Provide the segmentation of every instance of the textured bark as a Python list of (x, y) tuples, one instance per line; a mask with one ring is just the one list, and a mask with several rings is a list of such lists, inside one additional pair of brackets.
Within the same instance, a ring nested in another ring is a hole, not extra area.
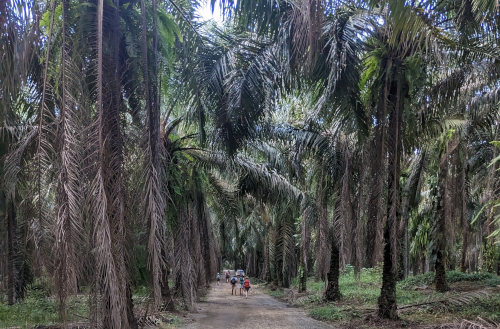
[(400, 266), (398, 275), (401, 280), (407, 277), (409, 272), (409, 238), (408, 234), (409, 212), (409, 195), (410, 191), (406, 188), (403, 190), (402, 201), (402, 206), (401, 204), (402, 213), (401, 217), (402, 217), (399, 235), (404, 238), (400, 241), (399, 258), (400, 262)]
[(379, 141), (382, 136), (383, 127), (381, 127), (376, 129), (376, 135), (373, 143), (371, 165), (371, 184), (370, 182), (371, 190), (369, 198), (367, 214), (366, 237), (366, 267), (372, 267), (376, 266), (379, 260), (378, 257), (378, 251), (380, 248), (377, 241), (377, 231), (378, 227), (377, 222), (381, 220), (380, 215), (380, 205), (382, 197), (382, 186), (383, 188), (381, 173), (383, 165), (383, 158), (381, 153), (385, 153), (384, 147), (385, 149), (384, 143)]
[(342, 187), (340, 193), (340, 204), (341, 214), (340, 237), (339, 241), (340, 263), (341, 268), (345, 268), (345, 265), (350, 264), (352, 255), (353, 225), (354, 212), (351, 197), (351, 156), (350, 151), (347, 146), (344, 150), (344, 157), (345, 169), (342, 181)]
[(308, 234), (308, 229), (304, 217), (301, 222), (301, 238), (299, 266), (299, 284), (298, 293), (307, 291), (307, 275), (308, 271), (307, 266)]
[(436, 257), (435, 272), (435, 280), (436, 290), (440, 292), (444, 292), (448, 290), (449, 290), (446, 280), (445, 258), (443, 252), (444, 251), (438, 250), (437, 253)]
[[(380, 243), (382, 240), (380, 234), (380, 230), (383, 219), (382, 204), (383, 200), (382, 196), (384, 187), (383, 185), (386, 148), (386, 132), (385, 119), (387, 112), (387, 100), (389, 96), (389, 79), (386, 75), (384, 90), (380, 94), (377, 104), (376, 117), (376, 124), (371, 149), (370, 173), (371, 181), (370, 185), (371, 189), (368, 202), (367, 216), (366, 239), (367, 243), (366, 248), (366, 263), (367, 267), (375, 267), (380, 260), (380, 255), (382, 247)], [(381, 70), (390, 71), (392, 66), (392, 60), (388, 58)]]
[(325, 280), (328, 269), (328, 262), (330, 250), (330, 246), (328, 244), (328, 234), (329, 230), (328, 217), (328, 211), (326, 189), (324, 185), (324, 178), (323, 173), (321, 171), (316, 192), (316, 200), (318, 212), (318, 220), (316, 240), (316, 275), (318, 279)]
[(390, 241), (390, 226), (387, 224), (384, 233), (384, 239), (386, 242), (384, 249), (384, 257), (383, 274), (382, 281), (383, 283), (380, 296), (378, 300), (378, 315), (383, 318), (394, 319), (398, 318), (397, 312), (396, 297), (396, 282), (395, 277), (393, 272), (391, 244)]
[(364, 255), (366, 248), (367, 242), (365, 238), (365, 230), (367, 214), (367, 208), (369, 193), (369, 189), (368, 182), (370, 181), (369, 174), (370, 173), (364, 165), (370, 161), (369, 143), (365, 143), (363, 147), (361, 161), (357, 165), (361, 179), (359, 185), (359, 191), (357, 199), (357, 204), (355, 207), (355, 216), (356, 220), (355, 227), (355, 250), (354, 273), (357, 280), (359, 280), (362, 268), (365, 262)]
[[(466, 260), (468, 245), (468, 234), (469, 226), (468, 222), (467, 191), (466, 181), (467, 173), (467, 164), (463, 164), (459, 156), (457, 162), (458, 166), (457, 170), (458, 174), (457, 181), (457, 194), (459, 201), (458, 207), (459, 207), (460, 224), (462, 229), (462, 247), (460, 261), (460, 271), (465, 273), (466, 269)], [(461, 147), (461, 155), (466, 155), (465, 147)]]
[(468, 229), (465, 225), (462, 229), (462, 247), (460, 265), (460, 271), (462, 272), (466, 272), (467, 268), (466, 264), (466, 260), (468, 245)]
[(437, 222), (436, 239), (436, 252), (435, 275), (435, 280), (436, 290), (442, 292), (449, 290), (446, 280), (446, 245), (445, 241), (446, 231), (446, 194), (445, 196), (446, 188), (446, 184), (448, 165), (448, 144), (445, 151), (441, 159), (439, 164), (438, 183), (436, 199), (436, 218)]
[(282, 279), (283, 257), (283, 250), (282, 235), (281, 233), (283, 228), (281, 222), (279, 222), (276, 228), (275, 234), (274, 245), (274, 270), (273, 281), (275, 285), (280, 286), (282, 285)]
[(294, 219), (292, 214), (286, 214), (284, 218), (281, 232), (282, 238), (282, 267), (281, 271), (282, 279), (282, 287), (289, 288), (290, 284), (291, 274), (292, 268), (294, 268), (293, 258), (294, 252), (294, 246), (293, 235), (295, 231), (294, 224)]
[(408, 178), (402, 192), (401, 213), (401, 219), (398, 236), (401, 237), (399, 245), (400, 246), (398, 255), (399, 257), (400, 265), (398, 273), (399, 278), (406, 278), (409, 274), (409, 261), (410, 257), (409, 250), (409, 232), (408, 227), (409, 223), (410, 211), (418, 206), (418, 202), (417, 195), (420, 195), (420, 189), (422, 177), (424, 171), (426, 159), (426, 152), (424, 151), (415, 157), (413, 161), (416, 161), (416, 165), (410, 176)]
[(269, 247), (270, 239), (270, 234), (268, 231), (265, 238), (264, 249), (264, 262), (263, 275), (263, 279), (267, 282), (271, 282), (272, 280), (271, 272), (270, 257)]
[[(162, 285), (161, 289), (163, 305), (164, 308), (169, 311), (173, 311), (175, 310), (175, 306), (172, 295), (171, 290), (169, 286), (168, 280), (169, 276), (169, 268), (165, 267), (162, 273)], [(167, 258), (166, 254), (164, 254), (164, 258), (166, 259)], [(162, 252), (166, 253), (166, 249)]]
[(17, 244), (17, 227), (16, 214), (14, 205), (12, 201), (8, 200), (7, 203), (7, 243), (8, 247), (7, 254), (8, 258), (7, 269), (7, 290), (8, 304), (13, 305), (17, 300), (18, 295), (16, 286), (17, 286), (19, 271), (18, 273), (17, 262), (18, 251)]
[(331, 251), (329, 271), (327, 276), (328, 282), (327, 287), (325, 291), (325, 299), (328, 301), (335, 301), (340, 299), (341, 297), (339, 286), (339, 275), (340, 257), (339, 251), (338, 242), (335, 236), (332, 227), (330, 235), (331, 247)]
[(396, 79), (391, 85), (391, 89), (389, 103), (394, 104), (389, 119), (389, 126), (387, 142), (389, 159), (388, 174), (388, 181), (387, 218), (384, 231), (384, 242), (385, 244), (383, 256), (384, 261), (381, 293), (378, 302), (378, 315), (383, 318), (394, 319), (398, 319), (396, 300), (396, 280), (395, 275), (397, 255), (396, 249), (397, 237), (397, 230), (400, 217), (399, 210), (399, 190), (401, 147), (402, 132), (403, 96), (407, 95), (407, 89), (403, 84), (403, 74), (399, 71), (401, 63), (397, 63), (394, 67)]
[(198, 208), (199, 206), (199, 213), (198, 215), (200, 228), (201, 250), (201, 255), (203, 259), (203, 265), (205, 269), (205, 284), (208, 286), (211, 280), (215, 277), (215, 273), (212, 272), (211, 248), (209, 226), (208, 221), (210, 220), (208, 211), (206, 207), (205, 201), (201, 192), (197, 195), (200, 198)]
[(241, 252), (242, 250), (242, 246), (240, 233), (238, 225), (238, 221), (236, 217), (233, 218), (234, 234), (234, 238), (236, 242), (234, 257), (234, 264), (235, 270), (240, 269), (241, 269), (243, 264)]

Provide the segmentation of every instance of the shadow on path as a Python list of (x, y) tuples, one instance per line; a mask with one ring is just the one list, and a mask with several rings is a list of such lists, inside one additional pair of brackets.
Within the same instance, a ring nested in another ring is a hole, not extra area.
[(258, 285), (253, 285), (250, 291), (248, 298), (239, 295), (239, 287), (237, 296), (231, 296), (231, 285), (228, 283), (221, 283), (220, 287), (213, 284), (205, 300), (197, 304), (198, 312), (188, 316), (194, 321), (181, 328), (190, 329), (208, 329), (212, 328), (223, 329), (274, 329), (278, 328), (299, 329), (331, 329), (331, 326), (308, 317), (302, 309), (288, 307), (285, 303), (279, 301), (264, 293), (259, 289)]

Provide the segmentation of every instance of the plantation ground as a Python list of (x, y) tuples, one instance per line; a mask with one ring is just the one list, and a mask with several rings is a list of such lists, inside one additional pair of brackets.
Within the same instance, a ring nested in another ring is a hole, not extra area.
[(381, 273), (377, 268), (363, 270), (359, 282), (354, 277), (352, 268), (348, 268), (340, 277), (340, 287), (343, 297), (341, 301), (336, 303), (324, 303), (322, 298), (324, 283), (308, 280), (308, 293), (298, 294), (296, 284), (292, 285), (292, 289), (276, 289), (268, 287), (267, 292), (271, 295), (290, 304), (301, 308), (308, 312), (311, 317), (332, 324), (339, 328), (437, 328), (446, 323), (458, 323), (464, 320), (477, 321), (481, 318), (500, 323), (500, 278), (496, 275), (485, 273), (466, 274), (452, 271), (447, 273), (447, 278), (450, 285), (450, 291), (443, 294), (435, 291), (432, 285), (433, 273), (411, 277), (398, 283), (397, 290), (397, 300), (399, 308), (400, 322), (382, 321), (374, 315), (377, 307), (377, 299), (380, 293)]
[[(366, 269), (362, 271), (359, 283), (354, 277), (352, 268), (348, 267), (340, 276), (340, 287), (343, 297), (342, 301), (335, 303), (324, 303), (322, 298), (324, 283), (308, 280), (308, 293), (298, 294), (296, 283), (292, 284), (292, 289), (278, 289), (262, 284), (254, 284), (248, 299), (230, 295), (230, 285), (212, 286), (207, 296), (203, 297), (197, 305), (198, 312), (190, 313), (164, 314), (156, 317), (150, 317), (147, 328), (159, 328), (163, 329), (181, 327), (185, 329), (214, 328), (331, 328), (353, 328), (357, 329), (386, 328), (439, 328), (444, 324), (461, 322), (465, 320), (478, 321), (478, 317), (500, 323), (500, 278), (494, 274), (480, 273), (467, 274), (451, 271), (446, 275), (452, 289), (444, 294), (435, 292), (432, 285), (433, 273), (411, 277), (398, 283), (397, 292), (400, 320), (395, 322), (383, 321), (374, 316), (380, 290), (381, 274), (379, 269)], [(38, 325), (49, 325), (57, 323), (57, 304), (55, 298), (48, 295), (42, 284), (38, 282), (29, 287), (27, 299), (13, 306), (7, 306), (4, 301), (0, 301), (0, 328), (32, 328)], [(71, 323), (81, 323), (88, 319), (88, 303), (85, 295), (79, 295), (68, 302), (68, 316)], [(147, 300), (148, 290), (144, 288), (134, 291), (134, 302), (138, 309), (142, 309)]]
[(308, 317), (306, 312), (298, 308), (289, 307), (286, 303), (279, 301), (264, 293), (263, 289), (258, 285), (253, 285), (251, 292), (248, 298), (238, 296), (231, 296), (231, 288), (229, 283), (224, 283), (219, 286), (213, 286), (207, 296), (198, 305), (198, 313), (191, 314), (187, 321), (193, 323), (188, 323), (182, 328), (189, 329), (222, 329), (226, 328), (235, 329), (246, 329), (250, 328), (261, 329), (276, 329), (280, 328), (295, 329), (324, 329), (331, 328), (331, 326)]

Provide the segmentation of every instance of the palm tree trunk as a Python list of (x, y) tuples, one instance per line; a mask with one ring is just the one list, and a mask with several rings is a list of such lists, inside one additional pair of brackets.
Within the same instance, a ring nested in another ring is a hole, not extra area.
[[(172, 295), (168, 280), (169, 276), (169, 271), (166, 267), (165, 269), (162, 273), (162, 287), (161, 289), (163, 305), (167, 311), (173, 311), (175, 310), (175, 306)], [(163, 251), (164, 255), (164, 259), (167, 259), (166, 250), (164, 249)]]
[(268, 227), (266, 231), (266, 233), (264, 245), (264, 262), (263, 275), (263, 279), (268, 283), (272, 281), (271, 269), (270, 260), (270, 250), (269, 252), (270, 244), (270, 238), (271, 232)]
[(340, 257), (340, 265), (342, 269), (351, 261), (352, 251), (352, 241), (353, 227), (352, 223), (354, 218), (353, 211), (354, 213), (351, 197), (351, 157), (349, 148), (345, 146), (344, 153), (344, 158), (345, 168), (342, 183), (342, 187), (340, 191), (340, 208), (342, 213), (341, 218), (342, 223), (340, 224), (341, 232), (339, 247)]
[(460, 265), (460, 271), (464, 273), (465, 273), (467, 269), (466, 264), (466, 258), (468, 246), (468, 230), (467, 226), (464, 226), (462, 229), (462, 247)]
[(384, 164), (385, 144), (383, 140), (384, 132), (385, 128), (383, 126), (382, 119), (378, 117), (377, 120), (377, 126), (375, 129), (375, 135), (372, 144), (370, 173), (371, 181), (371, 192), (369, 196), (367, 214), (366, 239), (366, 267), (372, 267), (376, 266), (379, 260), (378, 257), (378, 251), (379, 249), (377, 239), (378, 222), (381, 220), (380, 215), (380, 207), (382, 191), (382, 181), (381, 172)]
[(234, 217), (234, 235), (236, 243), (236, 247), (234, 251), (234, 264), (235, 270), (237, 269), (241, 269), (242, 265), (241, 254), (241, 249), (242, 247), (241, 242), (241, 238), (239, 229), (238, 225), (238, 221), (236, 217)]
[(215, 278), (215, 273), (211, 273), (211, 266), (210, 243), (210, 237), (208, 223), (209, 219), (207, 211), (205, 201), (201, 192), (198, 193), (199, 203), (198, 216), (200, 223), (201, 254), (202, 252), (203, 264), (206, 271), (205, 283), (208, 285), (211, 279)]
[(301, 237), (299, 267), (299, 284), (298, 293), (307, 291), (307, 272), (308, 274), (307, 265), (307, 244), (308, 246), (307, 237), (307, 226), (304, 217), (301, 222)]
[(440, 160), (439, 166), (437, 195), (436, 206), (437, 227), (436, 248), (435, 279), (436, 290), (442, 292), (449, 290), (446, 280), (446, 246), (445, 242), (446, 222), (446, 213), (445, 209), (446, 197), (446, 189), (447, 167), (448, 163), (447, 159), (449, 154), (447, 150), (445, 150), (444, 154)]
[(324, 175), (321, 171), (316, 192), (316, 200), (318, 212), (318, 216), (319, 224), (317, 225), (316, 256), (316, 274), (317, 278), (324, 281), (328, 270), (327, 265), (330, 249), (328, 245), (328, 234), (329, 230), (328, 219), (328, 210), (326, 190), (324, 183)]
[(282, 282), (282, 272), (281, 274), (282, 266), (282, 254), (283, 250), (282, 237), (281, 230), (282, 232), (282, 224), (280, 220), (275, 228), (274, 249), (274, 266), (273, 281), (276, 286), (281, 286)]
[[(387, 138), (388, 154), (389, 158), (388, 175), (388, 183), (387, 218), (384, 230), (384, 244), (385, 242), (383, 257), (384, 263), (383, 270), (381, 294), (378, 300), (378, 313), (381, 318), (397, 319), (396, 289), (395, 266), (396, 268), (395, 254), (397, 235), (397, 225), (400, 218), (399, 209), (399, 190), (401, 146), (402, 135), (401, 131), (403, 108), (403, 101), (402, 96), (406, 94), (403, 90), (403, 81), (402, 73), (398, 71), (396, 73), (397, 80), (390, 85), (390, 93), (394, 106), (390, 114), (389, 121), (389, 132)], [(395, 65), (394, 70), (400, 70), (400, 65)], [(391, 73), (391, 68), (387, 70)], [(391, 99), (388, 100), (391, 104)]]
[[(119, 104), (120, 94), (116, 56), (117, 50), (116, 30), (112, 30), (107, 36), (114, 36), (116, 40), (108, 40), (107, 44), (115, 47), (114, 52), (104, 54), (103, 40), (104, 32), (103, 26), (104, 8), (104, 0), (98, 0), (97, 11), (97, 97), (98, 119), (98, 156), (96, 177), (92, 189), (93, 198), (92, 203), (95, 223), (95, 246), (97, 257), (96, 264), (97, 268), (96, 275), (97, 284), (103, 294), (100, 310), (95, 310), (102, 313), (102, 326), (111, 329), (129, 329), (130, 325), (127, 303), (132, 299), (126, 297), (129, 282), (125, 264), (124, 245), (125, 238), (123, 192), (121, 183), (122, 153), (122, 145), (120, 127)], [(119, 21), (114, 19), (106, 30), (117, 28)], [(106, 12), (111, 7), (106, 6)]]
[[(366, 220), (366, 211), (368, 199), (368, 190), (369, 172), (363, 165), (357, 165), (359, 172), (360, 181), (358, 184), (359, 191), (357, 199), (356, 213), (355, 218), (356, 218), (355, 229), (355, 251), (354, 274), (357, 280), (359, 280), (362, 268), (365, 262), (364, 253), (366, 250), (365, 228)], [(366, 142), (363, 146), (362, 151), (361, 164), (369, 163), (370, 159), (370, 153), (367, 148), (370, 144)]]
[(402, 202), (401, 208), (402, 210), (402, 219), (399, 234), (403, 236), (403, 238), (400, 242), (400, 249), (398, 254), (400, 263), (400, 269), (398, 277), (401, 279), (407, 278), (409, 271), (409, 238), (408, 234), (409, 212), (410, 208), (409, 203), (409, 195), (410, 191), (406, 188), (403, 189)]
[(294, 231), (294, 222), (293, 217), (289, 212), (285, 216), (281, 232), (282, 238), (282, 268), (281, 272), (282, 278), (282, 287), (289, 288), (290, 284), (290, 275), (291, 277), (290, 269), (292, 265), (292, 257), (294, 249), (293, 237)]
[(329, 236), (331, 243), (331, 251), (329, 271), (327, 276), (328, 282), (327, 287), (325, 291), (325, 299), (328, 301), (335, 301), (340, 299), (341, 297), (339, 286), (339, 279), (340, 273), (339, 269), (340, 263), (340, 255), (339, 251), (338, 242), (334, 234), (333, 226), (331, 227)]
[(15, 208), (13, 203), (9, 198), (5, 198), (7, 202), (7, 242), (8, 248), (7, 253), (8, 257), (7, 268), (7, 288), (8, 304), (13, 305), (16, 301), (18, 296), (17, 292), (18, 272), (17, 265), (16, 267), (18, 254), (17, 249), (17, 228), (16, 213)]
[[(457, 192), (459, 195), (460, 205), (460, 223), (462, 230), (462, 248), (460, 262), (460, 271), (465, 273), (466, 269), (466, 258), (468, 246), (468, 233), (469, 227), (468, 220), (467, 197), (467, 188), (466, 184), (467, 170), (467, 164), (462, 163), (462, 160), (459, 156), (457, 161), (458, 167), (458, 175)], [(465, 147), (461, 147), (461, 155), (466, 155), (466, 151)]]
[[(375, 267), (380, 260), (381, 247), (380, 242), (380, 228), (383, 224), (382, 213), (383, 175), (380, 173), (384, 173), (386, 148), (386, 126), (387, 102), (389, 95), (389, 84), (390, 82), (389, 75), (386, 75), (384, 87), (384, 91), (380, 93), (377, 105), (376, 116), (376, 124), (372, 143), (371, 160), (371, 191), (368, 202), (366, 236), (367, 245), (366, 246), (366, 261), (367, 267)], [(389, 57), (381, 69), (390, 72), (392, 65), (392, 61)]]

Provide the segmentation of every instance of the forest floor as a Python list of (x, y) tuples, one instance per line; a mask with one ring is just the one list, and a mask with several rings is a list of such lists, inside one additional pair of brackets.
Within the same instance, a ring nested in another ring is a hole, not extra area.
[(269, 295), (305, 311), (313, 318), (326, 322), (337, 328), (368, 329), (393, 328), (429, 329), (440, 328), (459, 328), (467, 321), (484, 324), (484, 328), (495, 327), (500, 323), (500, 277), (487, 273), (478, 273), (466, 274), (458, 272), (448, 272), (447, 277), (451, 289), (445, 293), (440, 293), (435, 291), (432, 283), (434, 274), (430, 273), (414, 276), (402, 281), (397, 284), (397, 296), (399, 321), (387, 321), (379, 319), (376, 315), (377, 303), (381, 282), (381, 274), (379, 269), (364, 269), (361, 274), (360, 279), (356, 281), (351, 267), (340, 276), (340, 289), (343, 297), (340, 302), (328, 303), (323, 300), (324, 283), (313, 279), (307, 281), (307, 292), (299, 294), (297, 290), (297, 282), (292, 283), (291, 289), (281, 289), (269, 285), (266, 290)]
[[(165, 313), (148, 317), (145, 328), (171, 329), (181, 327), (186, 329), (213, 328), (221, 329), (256, 328), (314, 328), (393, 329), (397, 328), (424, 329), (444, 329), (459, 328), (465, 321), (482, 322), (486, 320), (500, 324), (500, 277), (487, 273), (472, 273), (468, 274), (451, 271), (446, 274), (451, 290), (445, 293), (436, 292), (432, 284), (434, 273), (428, 273), (411, 277), (397, 283), (397, 299), (400, 321), (383, 321), (376, 317), (377, 300), (380, 293), (381, 277), (380, 269), (363, 269), (359, 281), (354, 278), (352, 267), (348, 267), (342, 273), (339, 281), (342, 298), (340, 302), (326, 303), (323, 299), (324, 283), (311, 278), (307, 283), (307, 293), (297, 293), (297, 281), (292, 282), (291, 289), (281, 289), (252, 280), (253, 285), (248, 299), (238, 296), (231, 296), (231, 288), (229, 284), (224, 283), (219, 286), (212, 285), (207, 294), (196, 304), (197, 312), (189, 313), (181, 309), (174, 313)], [(12, 306), (8, 306), (5, 300), (0, 300), (0, 328), (60, 328), (57, 324), (58, 320), (56, 299), (48, 294), (47, 285), (36, 281), (28, 289), (27, 296), (23, 301)], [(85, 323), (89, 313), (87, 296), (82, 294), (68, 300), (68, 319), (72, 324)], [(134, 304), (141, 315), (150, 293), (145, 287), (139, 287), (134, 292)], [(496, 328), (496, 325), (484, 325), (483, 328)]]
[(190, 329), (247, 329), (251, 328), (258, 329), (277, 329), (281, 328), (294, 329), (321, 329), (332, 328), (330, 325), (310, 318), (303, 309), (291, 307), (283, 302), (273, 298), (264, 292), (262, 287), (257, 284), (253, 284), (249, 294), (248, 298), (239, 295), (231, 296), (231, 284), (222, 282), (220, 286), (213, 285), (207, 295), (197, 304), (198, 312), (190, 314), (186, 319), (186, 324), (181, 328)]

